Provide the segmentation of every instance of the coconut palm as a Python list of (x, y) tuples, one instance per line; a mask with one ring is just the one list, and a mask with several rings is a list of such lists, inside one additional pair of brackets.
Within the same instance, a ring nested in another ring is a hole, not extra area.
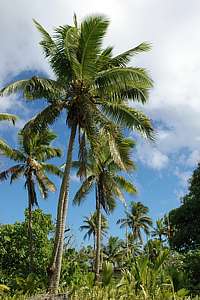
[(130, 205), (130, 210), (126, 212), (126, 217), (118, 220), (116, 224), (120, 224), (120, 228), (128, 226), (131, 229), (133, 237), (134, 240), (138, 240), (142, 243), (143, 243), (142, 234), (142, 229), (147, 236), (150, 232), (150, 227), (152, 226), (152, 222), (151, 218), (147, 215), (149, 211), (148, 207), (144, 206), (141, 202), (132, 202)]
[[(81, 225), (80, 227), (81, 231), (83, 230), (87, 230), (87, 231), (84, 236), (84, 240), (86, 240), (86, 238), (90, 239), (92, 235), (93, 237), (93, 248), (95, 252), (96, 245), (95, 247), (95, 242), (97, 231), (98, 226), (97, 219), (97, 214), (95, 211), (94, 213), (89, 216), (91, 217), (85, 217), (84, 220), (84, 225)], [(108, 223), (107, 220), (104, 215), (102, 215), (101, 220), (101, 235), (102, 237), (106, 235), (108, 227)]]
[(124, 254), (123, 243), (124, 242), (117, 237), (111, 236), (110, 236), (108, 240), (108, 242), (106, 246), (104, 246), (103, 251), (104, 256), (107, 261), (112, 262), (113, 266), (115, 267), (120, 265), (120, 261), (122, 258)]
[[(77, 192), (74, 198), (74, 204), (80, 205), (85, 199), (85, 198), (94, 186), (95, 190), (95, 197), (97, 217), (96, 249), (96, 256), (95, 279), (97, 282), (99, 279), (100, 262), (101, 242), (101, 218), (102, 216), (101, 211), (102, 207), (106, 213), (112, 212), (116, 205), (116, 198), (119, 198), (124, 204), (124, 197), (121, 189), (132, 194), (136, 194), (136, 189), (132, 183), (124, 178), (122, 175), (118, 175), (117, 173), (122, 170), (121, 165), (116, 163), (112, 157), (110, 150), (107, 144), (107, 136), (101, 136), (101, 139), (99, 140), (98, 153), (98, 158), (94, 155), (92, 150), (89, 151), (86, 164), (86, 169), (87, 177), (83, 182), (80, 188)], [(125, 138), (127, 139), (121, 139), (121, 143), (118, 144), (118, 149), (124, 166), (127, 171), (131, 171), (134, 169), (134, 165), (129, 156), (130, 156), (131, 152), (129, 151), (134, 147), (134, 143), (131, 139)], [(78, 170), (77, 175), (82, 176), (83, 165), (78, 162), (74, 162), (74, 166), (79, 166)]]
[(16, 164), (11, 167), (0, 173), (0, 181), (4, 181), (10, 178), (10, 184), (21, 177), (24, 177), (25, 181), (25, 186), (27, 190), (28, 196), (29, 225), (30, 253), (30, 263), (32, 259), (32, 209), (34, 205), (38, 206), (38, 203), (35, 184), (37, 183), (40, 191), (43, 198), (47, 198), (49, 191), (55, 192), (56, 188), (53, 182), (48, 178), (47, 173), (62, 176), (62, 173), (60, 169), (54, 165), (47, 162), (46, 161), (53, 158), (61, 156), (61, 150), (58, 148), (51, 147), (51, 143), (57, 136), (52, 132), (45, 130), (43, 133), (30, 136), (28, 140), (21, 131), (18, 136), (19, 145), (18, 149), (14, 149), (2, 140), (0, 140), (0, 146), (1, 154), (8, 158), (16, 163)]
[(161, 237), (166, 237), (168, 233), (168, 228), (166, 224), (165, 223), (163, 218), (156, 220), (156, 226), (154, 229), (153, 227), (152, 236), (153, 237), (157, 239), (161, 242), (163, 241), (163, 238)]
[(66, 25), (56, 28), (53, 38), (38, 22), (35, 21), (36, 26), (42, 35), (42, 40), (40, 43), (49, 62), (55, 74), (56, 80), (48, 79), (35, 76), (29, 79), (21, 80), (10, 84), (1, 91), (2, 95), (7, 95), (18, 91), (22, 91), (25, 98), (31, 100), (43, 98), (47, 100), (48, 106), (34, 118), (24, 127), (28, 133), (30, 129), (40, 131), (46, 128), (51, 124), (60, 116), (62, 111), (66, 112), (66, 122), (69, 129), (69, 137), (65, 169), (60, 191), (58, 204), (57, 219), (54, 247), (51, 265), (49, 269), (49, 291), (56, 292), (58, 288), (60, 275), (64, 236), (64, 225), (66, 218), (68, 206), (68, 199), (70, 172), (72, 160), (72, 155), (76, 132), (80, 133), (80, 148), (84, 150), (85, 137), (87, 136), (94, 150), (97, 142), (98, 131), (102, 124), (109, 135), (109, 144), (114, 153), (113, 157), (119, 160), (120, 156), (116, 154), (117, 150), (115, 136), (111, 130), (112, 122), (124, 127), (131, 129), (135, 129), (151, 139), (153, 130), (149, 119), (141, 112), (128, 105), (128, 100), (138, 101), (142, 103), (146, 103), (148, 96), (148, 91), (152, 86), (152, 82), (145, 70), (141, 68), (136, 68), (128, 66), (130, 59), (136, 54), (151, 49), (147, 43), (143, 43), (134, 48), (116, 56), (113, 56), (113, 47), (102, 48), (102, 43), (108, 27), (109, 23), (108, 19), (103, 16), (89, 16), (78, 26), (76, 18), (73, 26)]

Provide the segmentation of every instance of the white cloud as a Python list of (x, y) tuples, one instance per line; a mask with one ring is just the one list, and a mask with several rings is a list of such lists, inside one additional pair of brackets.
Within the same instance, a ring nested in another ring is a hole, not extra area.
[(187, 188), (188, 186), (188, 181), (192, 174), (191, 175), (191, 171), (182, 171), (178, 168), (177, 167), (174, 173), (179, 179), (180, 180), (180, 184), (183, 188)]
[(197, 166), (197, 163), (200, 162), (200, 152), (199, 150), (195, 150), (191, 152), (186, 161), (186, 164), (191, 167), (193, 167)]
[[(0, 1), (1, 20), (0, 18), (1, 38), (0, 67), (0, 82), (1, 86), (13, 76), (24, 70), (35, 70), (50, 73), (48, 65), (44, 60), (38, 44), (40, 37), (33, 25), (32, 18), (36, 19), (50, 31), (56, 26), (72, 22), (72, 17), (75, 10), (79, 18), (92, 13), (103, 13), (112, 19), (106, 42), (114, 45), (117, 51), (122, 51), (146, 40), (152, 42), (153, 48), (151, 52), (136, 57), (133, 62), (137, 65), (146, 67), (150, 70), (156, 86), (151, 93), (149, 104), (143, 108), (152, 119), (160, 122), (156, 144), (152, 146), (141, 146), (139, 150), (139, 158), (149, 166), (159, 170), (167, 167), (174, 153), (181, 153), (182, 149), (186, 149), (189, 154), (185, 154), (185, 163), (190, 167), (194, 166), (199, 157), (200, 141), (200, 90), (199, 86), (200, 70), (200, 36), (197, 29), (200, 25), (200, 20), (199, 16), (200, 4), (199, 0), (188, 1), (184, 0), (170, 0), (166, 1), (154, 0), (149, 1), (145, 0), (126, 1), (116, 0), (105, 1), (89, 0), (82, 1), (78, 0), (71, 1), (59, 0), (55, 1), (51, 0), (35, 1), (20, 0), (10, 1)], [(10, 108), (10, 102), (4, 104), (6, 110)]]
[(70, 175), (70, 179), (74, 182), (76, 182), (80, 183), (80, 178), (74, 173)]
[(169, 160), (168, 156), (162, 153), (151, 144), (143, 142), (137, 146), (137, 155), (140, 160), (145, 164), (150, 167), (156, 170), (160, 170), (167, 167)]

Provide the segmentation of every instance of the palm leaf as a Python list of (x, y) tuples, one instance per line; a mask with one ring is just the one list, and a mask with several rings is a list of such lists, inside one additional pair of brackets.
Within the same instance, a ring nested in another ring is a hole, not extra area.
[(41, 146), (40, 148), (39, 146), (37, 150), (37, 148), (32, 151), (32, 155), (36, 157), (38, 159), (36, 160), (45, 161), (56, 157), (60, 157), (62, 156), (62, 152), (60, 148), (56, 148), (45, 146)]
[(56, 175), (60, 177), (64, 176), (63, 175), (63, 171), (59, 170), (61, 169), (56, 166), (52, 164), (41, 163), (42, 166), (45, 171), (54, 175)]
[(41, 98), (49, 99), (51, 102), (54, 98), (55, 99), (59, 98), (65, 94), (65, 90), (64, 90), (62, 85), (59, 83), (53, 80), (34, 76), (33, 78), (21, 80), (11, 83), (5, 87), (1, 90), (1, 95), (8, 95), (21, 91), (23, 92), (23, 97), (28, 100), (33, 100)]
[(117, 67), (115, 68), (109, 69), (98, 73), (96, 79), (97, 91), (98, 95), (103, 96), (108, 95), (110, 96), (115, 95), (115, 98), (120, 98), (122, 94), (123, 93), (127, 90), (136, 89), (140, 89), (145, 90), (150, 88), (154, 85), (151, 79), (148, 75), (145, 69), (128, 67), (129, 68), (121, 68)]
[(0, 113), (0, 121), (5, 121), (3, 120), (11, 121), (13, 124), (13, 126), (18, 119), (18, 117), (12, 114), (2, 113)]
[(68, 58), (71, 68), (72, 69), (74, 74), (77, 79), (81, 79), (81, 66), (79, 61), (78, 60), (77, 55), (79, 43), (79, 39), (78, 30), (76, 27), (72, 27), (70, 28), (69, 28), (64, 39), (65, 53), (67, 58)]
[(101, 50), (102, 40), (105, 35), (109, 23), (108, 19), (103, 16), (90, 16), (85, 19), (81, 24), (80, 46), (79, 51), (80, 51), (81, 63), (81, 75), (82, 79), (86, 78), (84, 79), (92, 78), (96, 72), (97, 71), (95, 61), (96, 63), (97, 58), (100, 53)]
[(19, 165), (19, 167), (15, 172), (11, 174), (10, 180), (10, 184), (12, 184), (12, 182), (16, 180), (20, 177), (24, 175), (25, 169), (25, 165), (21, 165), (21, 168)]
[(137, 46), (122, 53), (111, 59), (110, 64), (113, 67), (126, 67), (126, 66), (130, 61), (131, 58), (137, 54), (141, 53), (142, 52), (146, 52), (150, 50), (151, 49), (151, 45), (149, 43), (143, 42)]
[(52, 104), (48, 106), (43, 110), (39, 113), (24, 126), (23, 131), (25, 135), (25, 133), (26, 131), (28, 135), (32, 132), (36, 133), (38, 132), (42, 132), (42, 131), (47, 129), (49, 125), (53, 124), (60, 114), (65, 104), (60, 101), (55, 104)]
[(23, 153), (15, 149), (13, 149), (5, 142), (1, 139), (0, 140), (0, 149), (1, 155), (5, 156), (15, 161), (19, 161), (19, 162), (23, 161), (23, 163), (26, 159), (26, 158), (23, 154)]
[(120, 188), (127, 192), (131, 194), (136, 194), (137, 192), (136, 188), (130, 181), (126, 180), (123, 176), (117, 175), (118, 176), (114, 176), (114, 180)]
[(16, 165), (0, 173), (0, 181), (2, 181), (7, 180), (10, 175), (11, 177), (11, 182), (10, 182), (11, 184), (13, 180), (12, 175), (14, 175), (14, 180), (17, 176), (18, 178), (18, 175), (21, 175), (21, 171), (24, 170), (24, 165), (18, 164), (20, 165)]
[(44, 173), (40, 171), (41, 172), (37, 171), (39, 172), (35, 172), (35, 175), (39, 185), (41, 194), (43, 198), (47, 198), (48, 196), (48, 191), (55, 192), (56, 190), (56, 188), (53, 182), (45, 175), (44, 174)]
[(85, 197), (87, 196), (91, 189), (95, 179), (95, 177), (96, 176), (92, 175), (88, 177), (82, 184), (80, 188), (76, 193), (74, 197), (73, 202), (76, 205), (80, 205), (83, 200), (84, 202)]
[(39, 24), (34, 18), (33, 21), (37, 29), (40, 33), (42, 36), (42, 42), (41, 40), (40, 44), (42, 47), (46, 56), (47, 57), (48, 57), (54, 52), (56, 47), (55, 43), (49, 34), (44, 28), (41, 24)]
[(153, 128), (150, 121), (146, 116), (145, 114), (140, 111), (137, 110), (129, 107), (124, 104), (118, 103), (105, 102), (102, 108), (109, 118), (110, 117), (117, 125), (126, 127), (130, 129), (134, 129), (138, 131), (139, 133), (144, 135), (146, 137), (153, 140), (154, 139), (153, 132)]

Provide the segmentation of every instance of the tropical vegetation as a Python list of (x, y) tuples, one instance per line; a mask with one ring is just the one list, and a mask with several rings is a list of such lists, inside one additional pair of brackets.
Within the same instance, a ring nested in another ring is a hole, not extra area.
[[(149, 43), (142, 43), (116, 56), (112, 46), (106, 47), (104, 41), (110, 21), (104, 16), (100, 15), (87, 16), (80, 24), (75, 15), (73, 24), (56, 27), (52, 36), (34, 19), (34, 23), (41, 36), (40, 44), (53, 72), (52, 78), (35, 76), (10, 83), (1, 90), (1, 96), (17, 93), (27, 102), (40, 100), (46, 103), (46, 107), (29, 120), (19, 132), (17, 138), (18, 144), (16, 148), (0, 138), (0, 153), (8, 167), (1, 165), (0, 178), (1, 184), (9, 178), (11, 183), (23, 177), (27, 193), (28, 203), (24, 220), (13, 224), (0, 224), (0, 299), (50, 299), (54, 294), (63, 293), (71, 300), (80, 299), (150, 299), (198, 299), (200, 284), (200, 241), (199, 226), (200, 216), (199, 201), (200, 163), (189, 181), (189, 191), (182, 199), (181, 206), (171, 211), (153, 224), (148, 207), (134, 198), (137, 191), (133, 177), (136, 168), (133, 153), (138, 135), (153, 141), (155, 136), (151, 120), (136, 106), (136, 102), (143, 105), (147, 102), (149, 91), (154, 85), (146, 69), (131, 66), (135, 55), (150, 50)], [(93, 207), (90, 215), (83, 218), (80, 230), (85, 231), (84, 242), (88, 239), (89, 245), (73, 243), (73, 230), (67, 224), (69, 200), (75, 205), (82, 205), (84, 211), (86, 197), (92, 199)], [(51, 215), (43, 212), (39, 207), (38, 188), (42, 198), (47, 198), (49, 192), (54, 192), (59, 178), (61, 182), (57, 204), (57, 216), (54, 223)], [(50, 128), (59, 118), (65, 126), (65, 131), (60, 132), (57, 137), (68, 141), (63, 154), (59, 147), (54, 147), (53, 143), (57, 136)], [(121, 231), (121, 236), (110, 235), (108, 218), (118, 205), (120, 199), (121, 216), (115, 225), (117, 230)], [(71, 173), (74, 169), (80, 185), (71, 199), (69, 195)], [(18, 118), (13, 114), (0, 113), (0, 119), (15, 122)], [(58, 177), (54, 182), (54, 175)]]

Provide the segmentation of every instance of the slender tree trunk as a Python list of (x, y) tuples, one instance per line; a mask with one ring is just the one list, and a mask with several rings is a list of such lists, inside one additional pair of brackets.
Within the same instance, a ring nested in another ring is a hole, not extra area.
[(129, 251), (129, 247), (128, 234), (128, 226), (126, 223), (126, 250), (127, 254), (126, 252), (127, 256), (128, 258)]
[(95, 283), (98, 283), (100, 279), (100, 262), (101, 244), (101, 210), (100, 197), (100, 192), (99, 187), (97, 187), (96, 200), (97, 219), (97, 226), (96, 243), (96, 252), (95, 269)]
[(95, 265), (96, 251), (96, 235), (94, 232), (93, 237), (93, 263), (92, 264), (93, 270), (95, 273)]
[(27, 181), (28, 197), (28, 230), (29, 248), (29, 271), (31, 274), (33, 267), (33, 245), (32, 228), (32, 203), (33, 203), (31, 195), (31, 182), (32, 178), (30, 173), (27, 177)]
[(49, 293), (56, 294), (58, 291), (61, 269), (62, 258), (64, 242), (64, 238), (65, 224), (67, 214), (68, 204), (69, 185), (70, 179), (70, 172), (72, 163), (72, 159), (73, 147), (76, 134), (76, 128), (78, 127), (74, 123), (71, 128), (70, 138), (69, 140), (67, 154), (66, 163), (63, 177), (60, 189), (57, 212), (57, 218), (55, 238), (51, 264), (48, 270), (49, 279), (48, 290)]

